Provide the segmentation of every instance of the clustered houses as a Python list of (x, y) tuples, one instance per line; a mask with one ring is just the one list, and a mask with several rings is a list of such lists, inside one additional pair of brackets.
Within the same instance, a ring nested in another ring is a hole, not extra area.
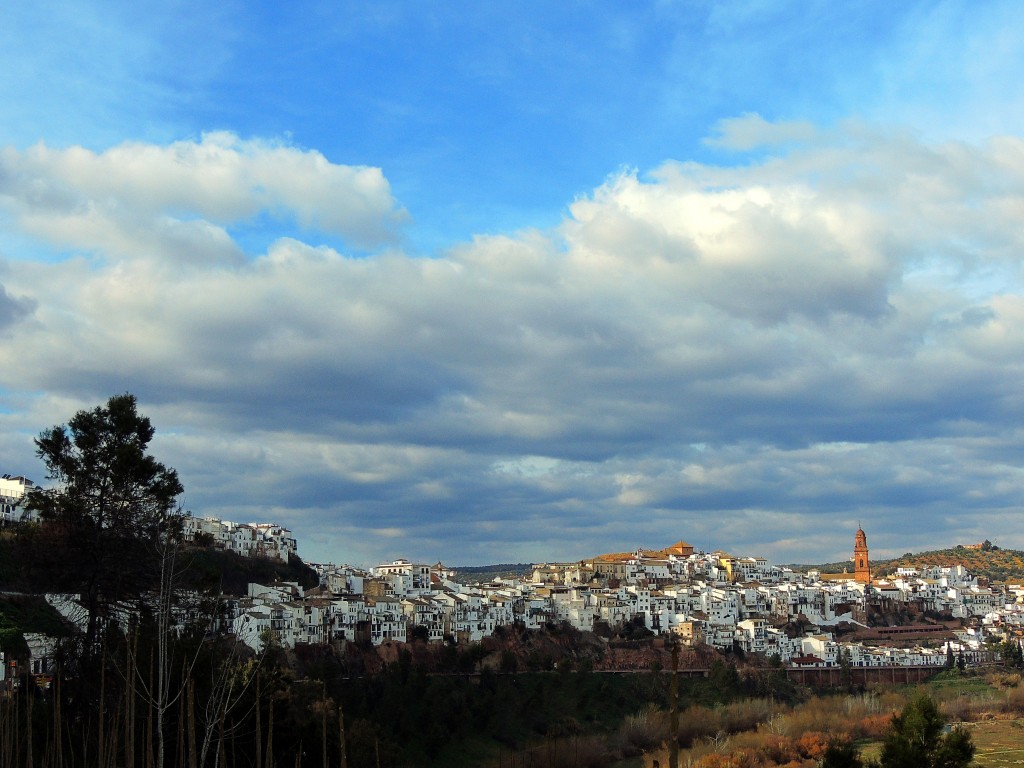
[[(300, 643), (324, 643), (338, 640), (367, 641), (377, 646), (387, 641), (403, 642), (418, 635), (427, 640), (440, 641), (447, 637), (456, 642), (476, 642), (493, 633), (497, 626), (523, 620), (523, 613), (530, 610), (522, 589), (504, 589), (499, 585), (469, 589), (452, 581), (453, 573), (440, 565), (431, 566), (398, 560), (367, 572), (348, 566), (318, 565), (322, 586), (305, 592), (297, 583), (249, 586), (248, 596), (230, 601), (225, 626), (244, 642), (259, 650), (269, 637), (287, 647)], [(537, 628), (552, 618), (539, 612), (524, 622)]]
[[(901, 569), (887, 581), (870, 577), (864, 531), (858, 531), (854, 560), (859, 566), (853, 575), (802, 574), (755, 557), (736, 557), (721, 551), (704, 553), (681, 541), (666, 549), (604, 556), (587, 561), (536, 565), (529, 579), (505, 579), (470, 586), (455, 582), (455, 573), (439, 563), (432, 566), (401, 559), (366, 570), (346, 565), (315, 565), (321, 584), (305, 591), (297, 583), (249, 584), (247, 595), (228, 597), (219, 628), (258, 650), (271, 639), (285, 646), (359, 640), (376, 645), (413, 639), (467, 643), (480, 641), (501, 626), (514, 624), (530, 630), (564, 622), (581, 631), (606, 632), (616, 628), (673, 636), (684, 644), (704, 643), (718, 649), (769, 655), (796, 667), (942, 666), (953, 652), (970, 664), (985, 660), (984, 638), (1024, 638), (1024, 586), (990, 587), (959, 566)], [(297, 545), (287, 529), (271, 524), (240, 525), (215, 519), (186, 517), (185, 537), (251, 556), (260, 555), (286, 561)], [(887, 647), (913, 644), (935, 626), (866, 627), (868, 612), (910, 613), (932, 612), (960, 620), (971, 628), (947, 632), (945, 640), (930, 647)], [(858, 643), (838, 642), (833, 634), (839, 626), (858, 627), (869, 636)]]
[(185, 540), (201, 542), (248, 557), (262, 557), (287, 563), (290, 556), (296, 554), (297, 544), (289, 529), (270, 523), (240, 524), (211, 517), (198, 518), (188, 515), (184, 517), (183, 534)]
[[(723, 552), (703, 553), (682, 542), (658, 552), (641, 551), (580, 562), (537, 565), (530, 579), (506, 579), (470, 586), (456, 583), (453, 572), (438, 564), (432, 566), (399, 560), (365, 571), (351, 566), (317, 565), (322, 585), (304, 592), (297, 584), (250, 585), (248, 596), (231, 602), (228, 628), (255, 649), (271, 638), (286, 646), (342, 640), (366, 641), (376, 645), (415, 638), (462, 643), (479, 641), (500, 626), (515, 623), (530, 629), (564, 621), (583, 632), (632, 624), (660, 635), (674, 635), (686, 644), (705, 643), (719, 649), (773, 655), (791, 665), (805, 667), (923, 665), (941, 666), (947, 662), (947, 645), (971, 663), (982, 659), (981, 640), (994, 624), (993, 612), (1024, 630), (1024, 588), (1011, 592), (984, 587), (961, 567), (901, 573), (893, 580), (859, 582), (850, 577), (803, 574), (769, 564), (764, 558), (737, 558)], [(837, 642), (831, 632), (841, 623), (861, 627), (869, 606), (884, 601), (915, 603), (915, 607), (973, 620), (980, 627), (934, 648), (897, 648)], [(782, 629), (797, 622), (806, 628), (803, 636), (793, 637)]]

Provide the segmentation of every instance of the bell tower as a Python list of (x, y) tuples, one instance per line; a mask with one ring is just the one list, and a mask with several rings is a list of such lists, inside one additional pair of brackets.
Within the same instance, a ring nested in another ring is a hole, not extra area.
[(854, 560), (855, 568), (855, 582), (867, 584), (871, 582), (871, 578), (869, 560), (869, 555), (865, 532), (859, 527), (855, 536)]

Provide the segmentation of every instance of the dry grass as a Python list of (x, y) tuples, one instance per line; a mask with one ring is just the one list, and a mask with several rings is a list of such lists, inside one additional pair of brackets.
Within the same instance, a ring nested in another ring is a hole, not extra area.
[(613, 745), (626, 757), (635, 756), (651, 750), (667, 740), (669, 732), (667, 713), (661, 712), (654, 709), (648, 709), (636, 715), (627, 717), (618, 730)]
[[(817, 697), (791, 708), (766, 700), (748, 700), (718, 707), (692, 706), (680, 714), (680, 766), (687, 768), (815, 768), (831, 739), (853, 740), (860, 746), (863, 758), (878, 758), (881, 743), (893, 717), (919, 691), (935, 697), (948, 721), (967, 723), (978, 750), (975, 764), (987, 768), (1024, 764), (1024, 686), (1015, 673), (995, 673), (987, 678), (971, 677), (943, 679), (919, 688), (877, 689), (858, 695)], [(667, 765), (668, 713), (650, 710), (629, 718), (606, 744), (605, 757), (614, 754), (621, 759), (631, 756), (638, 766)], [(571, 750), (584, 750), (580, 765), (596, 767), (602, 753), (596, 744), (586, 746), (574, 745)], [(553, 768), (574, 763), (559, 762), (565, 756), (560, 746), (558, 754), (550, 753), (544, 765)]]
[(1005, 766), (1018, 766), (1024, 764), (1024, 722), (1019, 719), (1006, 719), (1002, 720), (990, 720), (966, 725), (977, 749), (973, 764), (987, 768), (993, 768)]

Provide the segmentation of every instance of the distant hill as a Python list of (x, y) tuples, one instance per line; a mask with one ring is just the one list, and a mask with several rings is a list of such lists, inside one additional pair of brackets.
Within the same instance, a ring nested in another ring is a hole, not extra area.
[(534, 564), (530, 563), (516, 563), (514, 564), (500, 564), (477, 566), (452, 566), (452, 570), (456, 571), (455, 580), (461, 583), (467, 584), (491, 581), (497, 578), (506, 577), (513, 577), (520, 578), (533, 574)]
[[(900, 567), (945, 566), (962, 565), (975, 575), (986, 577), (994, 582), (1024, 580), (1024, 551), (1000, 548), (986, 542), (982, 545), (959, 545), (952, 548), (915, 553), (907, 553), (897, 558), (871, 561), (872, 574), (879, 576), (893, 573)], [(853, 570), (851, 561), (814, 565), (791, 565), (796, 570), (818, 570), (824, 573), (840, 573)]]

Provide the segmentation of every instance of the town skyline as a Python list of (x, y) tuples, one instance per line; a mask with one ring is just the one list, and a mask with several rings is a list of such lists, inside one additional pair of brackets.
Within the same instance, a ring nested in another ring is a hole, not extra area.
[[(314, 558), (304, 557), (291, 530), (273, 521), (232, 521), (209, 515), (198, 515), (182, 510), (183, 523), (182, 530), (183, 540), (192, 543), (201, 542), (246, 557), (257, 557), (288, 563), (292, 555), (317, 568), (338, 564), (371, 570), (390, 563), (413, 562), (402, 553), (372, 563), (347, 560), (343, 557)], [(435, 564), (457, 569), (512, 565), (536, 565), (583, 562), (609, 558), (625, 560), (635, 557), (665, 557), (687, 553), (713, 554), (734, 557), (736, 552), (728, 546), (696, 546), (682, 539), (665, 546), (637, 546), (613, 552), (588, 553), (578, 558), (562, 558), (517, 562), (509, 558), (490, 563), (468, 563), (453, 559), (446, 564), (439, 560)], [(866, 533), (858, 523), (850, 556), (831, 560), (821, 559), (799, 563), (777, 563), (783, 567), (810, 567), (850, 563), (842, 570), (859, 583), (870, 583), (877, 570), (877, 563), (900, 559), (887, 550), (871, 556)], [(0, 477), (0, 525), (40, 522), (39, 512), (26, 509), (23, 503), (24, 494), (36, 485), (28, 478), (5, 474)], [(954, 545), (943, 549), (998, 550), (999, 546), (986, 538), (983, 542)], [(760, 553), (738, 552), (738, 559), (770, 560)], [(424, 562), (435, 562), (431, 556), (412, 559)], [(901, 552), (904, 559), (924, 553)]]
[(156, 429), (152, 452), (181, 476), (183, 508), (231, 520), (271, 520), (294, 531), (312, 558), (377, 563), (400, 555), (477, 563), (547, 560), (686, 538), (797, 563), (845, 556), (845, 533), (863, 525), (878, 552), (896, 554), (989, 539), (1004, 548), (1024, 548), (1024, 404), (1019, 384), (1024, 363), (1024, 53), (1017, 41), (1024, 5), (1008, 2), (723, 3), (694, 0), (596, 7), (544, 3), (426, 8), (411, 2), (275, 5), (186, 1), (144, 11), (129, 2), (84, 0), (54, 8), (23, 3), (6, 14), (0, 49), (0, 130), (0, 468), (45, 483), (33, 441), (43, 430), (120, 393), (132, 393)]
[[(1017, 643), (1014, 633), (1021, 623), (1023, 586), (1012, 583), (997, 585), (961, 566), (904, 565), (877, 579), (871, 568), (866, 533), (859, 527), (853, 540), (854, 569), (836, 575), (812, 570), (802, 573), (757, 556), (735, 556), (723, 551), (705, 552), (682, 540), (661, 549), (599, 555), (576, 562), (534, 563), (529, 573), (457, 579), (457, 571), (442, 563), (417, 563), (403, 558), (364, 569), (348, 563), (313, 563), (316, 587), (286, 580), (248, 584), (245, 595), (226, 600), (222, 628), (259, 653), (270, 638), (285, 647), (357, 640), (376, 646), (420, 640), (475, 645), (509, 625), (526, 632), (561, 626), (607, 638), (612, 633), (670, 636), (684, 646), (774, 657), (780, 665), (803, 669), (912, 667), (923, 678), (922, 669), (974, 665), (992, 661), (997, 655), (988, 642), (995, 638), (1008, 645)], [(298, 545), (288, 531), (270, 525), (252, 526), (189, 518), (183, 530), (186, 543), (228, 549), (242, 556), (286, 560)], [(902, 604), (906, 616), (930, 620), (877, 626), (884, 605)]]
[[(266, 520), (251, 520), (244, 522), (181, 509), (180, 513), (185, 517), (188, 540), (193, 540), (196, 531), (203, 531), (221, 546), (245, 555), (269, 556), (287, 562), (288, 552), (297, 555), (306, 562), (317, 564), (342, 563), (369, 569), (381, 564), (401, 560), (410, 561), (404, 553), (397, 551), (371, 562), (332, 556), (303, 557), (290, 529), (277, 522)], [(38, 522), (38, 513), (29, 513), (22, 504), (24, 494), (38, 484), (24, 476), (5, 473), (0, 478), (0, 523)], [(615, 555), (634, 553), (666, 552), (680, 545), (693, 546), (681, 539), (672, 545), (662, 546), (638, 545), (600, 553), (588, 552), (577, 557), (518, 560), (514, 558), (501, 558), (488, 562), (473, 563), (449, 558), (447, 563), (453, 567), (482, 567), (505, 564), (532, 564), (552, 562), (573, 562)], [(848, 561), (856, 573), (868, 569), (866, 532), (857, 520), (856, 544), (848, 555), (814, 558), (803, 561), (772, 561), (785, 565), (809, 566)], [(898, 544), (885, 548), (875, 549), (871, 561), (896, 559), (909, 552)], [(960, 547), (968, 549), (999, 548), (997, 536), (995, 543), (987, 538), (980, 542), (948, 544), (937, 549)], [(696, 547), (699, 552), (729, 552), (729, 545), (711, 545), (706, 548)], [(243, 538), (233, 544), (232, 531), (247, 529)], [(433, 562), (437, 559), (428, 554), (410, 560)], [(761, 552), (744, 552), (740, 557), (765, 557)], [(856, 565), (859, 549), (863, 549), (862, 566)], [(273, 530), (273, 537), (269, 540), (264, 533)], [(314, 547), (321, 556), (325, 551)], [(259, 543), (249, 536), (255, 536)]]

